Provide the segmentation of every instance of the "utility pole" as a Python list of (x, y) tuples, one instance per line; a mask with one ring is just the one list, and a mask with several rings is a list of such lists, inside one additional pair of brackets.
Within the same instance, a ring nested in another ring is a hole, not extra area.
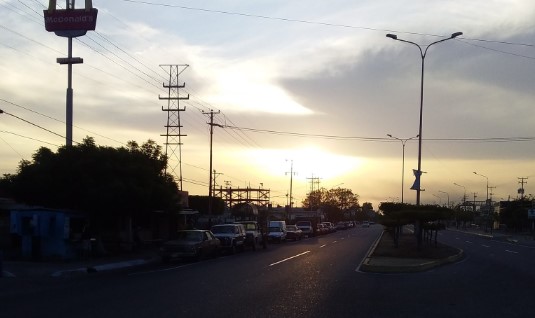
[[(185, 97), (181, 97), (180, 94), (179, 89), (185, 87), (185, 82), (181, 85), (178, 84), (179, 75), (190, 65), (184, 64), (182, 65), (160, 65), (161, 68), (169, 66), (169, 80), (167, 86), (164, 82), (163, 87), (168, 89), (168, 96), (163, 97), (159, 96), (159, 100), (167, 100), (167, 108), (162, 107), (162, 111), (167, 112), (167, 116), (166, 133), (161, 135), (166, 137), (165, 146), (165, 154), (168, 159), (171, 154), (177, 157), (178, 161), (177, 165), (170, 166), (172, 174), (176, 176), (176, 170), (178, 169), (179, 190), (183, 191), (183, 185), (181, 151), (182, 142), (180, 137), (187, 136), (181, 133), (181, 129), (183, 126), (181, 124), (180, 112), (186, 110), (186, 108), (180, 108), (180, 100), (189, 100), (189, 94)], [(171, 165), (169, 159), (165, 171), (167, 174), (167, 167)]]
[(524, 181), (528, 179), (528, 177), (518, 177), (519, 180), (518, 183), (521, 184), (521, 188), (518, 189), (518, 192), (521, 196), (521, 200), (523, 200), (524, 196), (524, 184), (527, 184), (527, 181)]
[[(314, 185), (316, 184), (317, 186), (318, 191), (319, 189), (320, 178), (318, 177), (314, 177), (313, 173), (311, 178), (307, 178), (307, 180), (310, 180), (311, 188), (309, 197), (309, 201), (314, 198), (314, 199), (318, 201), (319, 202), (314, 202), (318, 208), (319, 207), (321, 203), (320, 199), (321, 200), (319, 196), (313, 196), (313, 193), (315, 189)], [(312, 202), (310, 202), (310, 203), (312, 207)]]
[(313, 173), (311, 178), (307, 178), (307, 180), (310, 180), (311, 187), (311, 191), (312, 193), (315, 189), (314, 185), (318, 186), (315, 188), (318, 190), (319, 190), (320, 178), (318, 177), (314, 177)]
[(290, 175), (290, 182), (289, 203), (289, 207), (290, 211), (292, 209), (293, 199), (292, 193), (293, 187), (293, 174), (294, 176), (293, 167), (293, 160), (291, 160), (291, 167), (290, 172), (288, 172), (284, 173), (287, 175), (289, 173)]
[(215, 189), (217, 186), (216, 182), (216, 178), (221, 175), (223, 175), (223, 173), (217, 173), (215, 169), (213, 171), (213, 188)]
[(222, 126), (218, 124), (214, 124), (213, 120), (215, 115), (220, 113), (220, 111), (215, 112), (211, 109), (210, 112), (203, 112), (205, 111), (201, 112), (206, 115), (209, 115), (211, 121), (207, 124), (210, 125), (210, 145), (209, 174), (210, 172), (209, 181), (209, 198), (208, 207), (209, 223), (209, 227), (211, 227), (212, 208), (213, 208), (212, 200), (213, 196), (212, 177), (212, 165), (213, 157), (212, 153), (213, 143), (213, 127), (215, 126), (222, 127)]

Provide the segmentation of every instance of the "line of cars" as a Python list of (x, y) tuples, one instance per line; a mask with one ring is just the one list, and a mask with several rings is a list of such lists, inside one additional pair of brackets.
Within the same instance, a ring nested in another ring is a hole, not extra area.
[(254, 250), (261, 244), (264, 243), (257, 222), (251, 221), (240, 222), (225, 224), (213, 225), (210, 230), (199, 230), (195, 229), (178, 231), (176, 237), (164, 243), (160, 249), (160, 254), (164, 263), (174, 259), (179, 259), (186, 258), (198, 260), (207, 257), (216, 257), (223, 251), (233, 254), (244, 249), (249, 247)]
[(160, 254), (164, 263), (174, 259), (181, 259), (185, 258), (197, 260), (208, 257), (216, 257), (222, 252), (226, 252), (232, 254), (250, 248), (255, 251), (261, 244), (265, 248), (267, 241), (280, 243), (289, 240), (297, 241), (307, 237), (335, 232), (339, 227), (330, 222), (324, 222), (316, 224), (310, 221), (299, 221), (292, 225), (287, 225), (285, 221), (269, 221), (265, 237), (262, 233), (256, 221), (244, 221), (232, 223), (213, 225), (210, 230), (199, 230), (195, 229), (178, 231), (176, 237), (164, 243), (160, 249)]

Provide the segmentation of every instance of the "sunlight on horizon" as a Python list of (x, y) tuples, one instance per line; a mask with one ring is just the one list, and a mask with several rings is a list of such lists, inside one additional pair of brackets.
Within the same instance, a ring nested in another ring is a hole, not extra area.
[(317, 147), (310, 146), (302, 148), (290, 150), (286, 149), (276, 149), (247, 151), (247, 156), (254, 159), (256, 166), (264, 173), (270, 174), (274, 176), (280, 176), (290, 172), (291, 166), (291, 161), (293, 161), (293, 172), (301, 178), (318, 177), (324, 181), (335, 178), (359, 169), (365, 161), (361, 158), (339, 155), (332, 153)]

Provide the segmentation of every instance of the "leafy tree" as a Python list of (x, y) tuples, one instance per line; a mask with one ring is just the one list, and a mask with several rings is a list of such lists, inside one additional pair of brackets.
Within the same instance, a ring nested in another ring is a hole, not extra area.
[(343, 188), (335, 188), (328, 190), (322, 187), (321, 189), (310, 192), (302, 202), (303, 207), (308, 210), (315, 210), (322, 208), (326, 214), (328, 219), (334, 222), (339, 221), (344, 219), (344, 213), (350, 210), (359, 208), (359, 197), (357, 194), (353, 194), (352, 190)]
[[(426, 223), (444, 220), (450, 220), (453, 216), (453, 212), (451, 209), (434, 205), (414, 205), (402, 203), (382, 202), (379, 208), (384, 213), (381, 222), (383, 225), (391, 229), (394, 233), (395, 244), (397, 245), (401, 227), (407, 224), (416, 224), (416, 232), (415, 232), (418, 243), (418, 248), (421, 248), (423, 232)], [(434, 227), (431, 229), (436, 231), (440, 229), (439, 227)]]
[(503, 202), (502, 208), (500, 210), (500, 219), (502, 223), (506, 224), (508, 229), (513, 229), (516, 231), (521, 231), (526, 228), (529, 228), (531, 223), (528, 217), (528, 209), (533, 206), (533, 200), (525, 198), (523, 199)]
[[(189, 206), (191, 209), (199, 211), (201, 214), (206, 215), (208, 214), (209, 200), (209, 196), (201, 196), (191, 195), (188, 199)], [(225, 203), (223, 199), (216, 197), (212, 197), (212, 215), (222, 215), (225, 210)]]
[(32, 161), (21, 161), (16, 174), (4, 176), (0, 181), (0, 186), (17, 200), (28, 204), (56, 208), (70, 209), (87, 212), (94, 223), (102, 225), (119, 216), (131, 217), (138, 220), (147, 220), (148, 213), (155, 210), (164, 210), (169, 211), (178, 208), (177, 201), (178, 188), (172, 177), (164, 172), (168, 159), (161, 153), (161, 147), (151, 140), (139, 146), (131, 140), (126, 147), (116, 148), (97, 146), (92, 137), (87, 137), (78, 145), (60, 147), (56, 153), (45, 147), (38, 149), (32, 157)]

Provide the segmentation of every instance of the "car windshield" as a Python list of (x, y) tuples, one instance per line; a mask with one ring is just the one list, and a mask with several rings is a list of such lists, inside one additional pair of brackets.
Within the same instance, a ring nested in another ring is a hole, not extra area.
[(203, 233), (199, 231), (180, 231), (182, 232), (178, 232), (178, 238), (179, 240), (190, 241), (198, 242), (203, 240)]
[(211, 231), (215, 234), (235, 233), (235, 227), (233, 226), (214, 226)]
[(257, 229), (256, 224), (252, 223), (245, 223), (244, 225), (247, 231), (248, 230), (255, 230)]
[(269, 232), (280, 232), (283, 230), (279, 227), (269, 227)]

